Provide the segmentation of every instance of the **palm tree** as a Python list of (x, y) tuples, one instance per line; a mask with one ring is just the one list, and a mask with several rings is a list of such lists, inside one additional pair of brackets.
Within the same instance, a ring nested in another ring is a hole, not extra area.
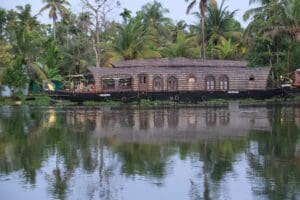
[[(205, 48), (205, 15), (207, 7), (207, 0), (199, 0), (199, 9), (201, 16), (201, 22), (202, 40), (202, 52), (200, 52), (200, 58), (202, 54), (202, 57), (204, 61), (206, 57)], [(186, 2), (190, 2), (190, 3), (187, 8), (186, 13), (189, 14), (194, 7), (195, 7), (198, 2), (197, 0), (185, 0)], [(210, 0), (211, 5), (216, 5), (216, 0)]]
[(245, 32), (245, 35), (248, 36), (257, 35), (271, 41), (272, 42), (276, 43), (285, 39), (288, 41), (288, 47), (286, 53), (286, 67), (288, 75), (290, 71), (291, 55), (294, 44), (298, 37), (300, 32), (300, 14), (299, 10), (300, 2), (297, 0), (285, 0), (287, 1), (279, 0), (271, 0), (269, 1), (259, 1), (262, 3), (261, 7), (247, 11), (244, 17), (254, 16), (254, 20), (250, 23)]
[(12, 32), (11, 31), (10, 37), (11, 43), (14, 48), (17, 55), (17, 56), (21, 57), (25, 61), (23, 64), (27, 64), (25, 62), (29, 62), (33, 60), (34, 55), (37, 50), (38, 46), (36, 43), (39, 38), (34, 34), (38, 34), (39, 27), (38, 26), (39, 24), (35, 16), (31, 16), (31, 7), (28, 3), (24, 7), (20, 6), (17, 6), (16, 18), (12, 19), (14, 20), (13, 24), (11, 28)]
[[(287, 65), (288, 75), (290, 71), (291, 56), (291, 52), (294, 45), (295, 40), (298, 40), (300, 43), (300, 13), (299, 9), (300, 5), (300, 1), (298, 0), (288, 0), (284, 2), (284, 16), (285, 18), (282, 31), (287, 33), (289, 37), (290, 41), (287, 53)], [(278, 27), (277, 30), (280, 30)]]
[(120, 15), (123, 19), (126, 24), (128, 20), (129, 19), (131, 18), (131, 11), (125, 8), (124, 9), (123, 11)]
[(238, 49), (238, 44), (233, 44), (231, 40), (232, 39), (226, 40), (225, 38), (221, 38), (220, 43), (217, 45), (216, 45), (214, 50), (219, 59), (235, 59), (237, 57)]
[(194, 44), (196, 44), (195, 39), (196, 41), (195, 37), (188, 37), (184, 34), (183, 30), (178, 30), (176, 33), (176, 38), (174, 43), (167, 43), (166, 46), (161, 49), (161, 53), (163, 57), (180, 57), (193, 58), (194, 56), (194, 52), (196, 52), (197, 48)]
[(140, 14), (142, 17), (142, 21), (144, 28), (145, 32), (146, 31), (154, 37), (152, 38), (158, 39), (157, 44), (158, 42), (157, 46), (160, 46), (160, 43), (162, 43), (162, 40), (166, 39), (168, 34), (168, 32), (167, 25), (171, 23), (171, 19), (164, 16), (169, 13), (168, 9), (164, 8), (162, 4), (156, 1), (152, 2), (154, 3), (148, 3), (141, 8)]
[(261, 6), (247, 10), (243, 16), (244, 20), (246, 21), (251, 17), (255, 16), (257, 14), (261, 13), (266, 10), (267, 10), (270, 5), (275, 3), (276, 4), (282, 2), (282, 0), (249, 0), (249, 4), (258, 3), (260, 3)]
[(36, 76), (43, 80), (47, 79), (44, 72), (38, 65), (35, 61), (38, 54), (42, 49), (41, 44), (42, 43), (40, 26), (35, 16), (31, 16), (31, 7), (28, 3), (24, 7), (20, 6), (17, 6), (17, 10), (20, 11), (16, 13), (15, 23), (13, 29), (12, 38), (10, 39), (14, 42), (12, 44), (15, 50), (17, 59), (20, 59), (20, 67), (25, 67), (28, 75), (30, 75), (32, 79)]
[(46, 10), (50, 9), (49, 14), (49, 18), (52, 18), (53, 22), (53, 36), (55, 40), (56, 38), (56, 22), (58, 18), (58, 14), (59, 15), (62, 17), (66, 17), (67, 9), (65, 6), (70, 6), (70, 3), (66, 0), (42, 0), (44, 1), (42, 2), (47, 4), (43, 7), (41, 9), (39, 13), (41, 13)]
[(151, 47), (152, 39), (143, 29), (142, 21), (142, 17), (140, 15), (136, 17), (129, 19), (127, 23), (122, 25), (118, 27), (118, 32), (117, 32), (113, 42), (113, 46), (115, 57), (127, 60), (139, 58), (151, 58), (160, 57), (158, 51)]
[(234, 27), (234, 16), (237, 11), (238, 10), (235, 10), (231, 12), (227, 11), (228, 7), (224, 7), (224, 4), (225, 0), (223, 0), (220, 6), (221, 7), (213, 6), (209, 6), (207, 9), (206, 23), (205, 25), (207, 32), (207, 36), (212, 43), (215, 44), (220, 40), (220, 38), (228, 36), (229, 38), (233, 35), (242, 35), (241, 33), (241, 29), (238, 27)]

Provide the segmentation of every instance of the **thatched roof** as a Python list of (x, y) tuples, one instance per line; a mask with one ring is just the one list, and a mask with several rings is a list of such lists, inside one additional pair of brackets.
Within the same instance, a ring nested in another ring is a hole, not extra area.
[(114, 68), (118, 68), (139, 67), (193, 67), (211, 67), (209, 66), (218, 67), (245, 67), (247, 66), (247, 62), (243, 61), (221, 60), (205, 60), (205, 61), (198, 59), (176, 58), (163, 58), (161, 59), (148, 59), (132, 60), (113, 62), (112, 65)]

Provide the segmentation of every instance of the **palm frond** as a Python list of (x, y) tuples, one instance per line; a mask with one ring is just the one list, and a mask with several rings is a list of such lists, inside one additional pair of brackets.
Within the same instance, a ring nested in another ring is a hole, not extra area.
[(188, 5), (186, 12), (186, 14), (189, 14), (192, 9), (193, 9), (197, 2), (198, 1), (194, 0)]

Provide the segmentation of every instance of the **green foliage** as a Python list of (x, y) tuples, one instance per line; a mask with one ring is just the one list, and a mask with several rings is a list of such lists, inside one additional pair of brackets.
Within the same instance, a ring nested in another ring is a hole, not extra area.
[(49, 39), (49, 40), (45, 42), (45, 51), (41, 61), (46, 65), (50, 67), (51, 68), (57, 68), (59, 67), (59, 63), (62, 58), (63, 57), (58, 45), (57, 46), (57, 42), (55, 40)]
[(48, 80), (53, 81), (63, 81), (63, 77), (61, 76), (58, 68), (56, 67), (49, 68), (46, 64), (44, 67), (44, 71)]
[(144, 31), (148, 33), (148, 34), (152, 36), (152, 39), (156, 46), (160, 46), (163, 42), (168, 37), (169, 31), (167, 27), (171, 23), (171, 19), (164, 16), (169, 13), (168, 9), (164, 8), (162, 4), (156, 1), (152, 2), (154, 3), (148, 3), (142, 7), (141, 11), (137, 14), (142, 16), (142, 22)]
[(28, 81), (27, 77), (25, 73), (25, 69), (24, 66), (23, 66), (20, 58), (18, 58), (14, 60), (14, 61), (10, 66), (5, 68), (2, 75), (1, 79), (3, 84), (8, 86), (12, 89), (13, 95), (14, 95), (18, 88), (23, 88)]
[(161, 55), (164, 57), (181, 57), (192, 58), (196, 57), (199, 50), (197, 45), (197, 41), (195, 37), (189, 37), (185, 36), (183, 32), (181, 31), (180, 30), (177, 34), (176, 40), (174, 43), (170, 42), (167, 43), (161, 50)]
[(117, 56), (125, 60), (135, 59), (140, 58), (151, 58), (160, 57), (160, 55), (153, 45), (152, 41), (152, 37), (145, 31), (143, 26), (141, 16), (139, 16), (130, 19), (127, 24), (122, 25), (118, 26), (118, 31), (114, 39), (113, 48)]
[[(248, 11), (244, 15), (245, 19), (253, 19), (244, 31), (234, 17), (236, 11), (230, 11), (223, 0), (219, 5), (214, 1), (188, 0), (187, 12), (194, 8), (199, 9), (196, 14), (199, 23), (191, 26), (184, 21), (175, 22), (166, 16), (169, 11), (159, 2), (147, 3), (134, 15), (130, 10), (126, 9), (121, 13), (123, 19), (122, 23), (106, 20), (100, 22), (99, 30), (95, 28), (95, 23), (92, 19), (92, 12), (83, 12), (76, 14), (67, 9), (70, 4), (65, 0), (45, 0), (40, 12), (49, 11), (49, 16), (53, 21), (53, 26), (39, 23), (36, 15), (32, 15), (30, 4), (18, 6), (13, 10), (0, 9), (0, 68), (6, 68), (11, 65), (12, 59), (17, 58), (23, 68), (25, 74), (31, 82), (39, 82), (46, 79), (61, 81), (63, 76), (76, 73), (76, 65), (79, 65), (79, 72), (85, 72), (88, 66), (94, 66), (99, 64), (103, 66), (111, 66), (112, 61), (135, 59), (169, 57), (178, 57), (197, 58), (202, 57), (206, 54), (209, 59), (247, 59), (251, 66), (272, 66), (273, 79), (284, 73), (290, 72), (299, 67), (299, 43), (300, 39), (299, 16), (299, 0), (271, 0), (250, 1), (257, 2), (261, 5)], [(94, 46), (100, 58), (96, 59)], [(97, 40), (97, 46), (92, 44)], [(55, 34), (55, 40), (51, 34)]]
[(223, 38), (227, 35), (233, 34), (233, 32), (241, 30), (234, 26), (234, 22), (233, 18), (237, 10), (230, 12), (228, 10), (228, 6), (224, 7), (224, 5), (225, 1), (223, 0), (220, 6), (221, 7), (214, 6), (210, 6), (206, 9), (208, 10), (206, 18), (206, 24), (207, 40), (212, 44), (216, 44), (223, 36)]
[(238, 44), (233, 44), (231, 39), (227, 40), (225, 38), (221, 38), (219, 44), (217, 44), (213, 50), (214, 51), (213, 53), (220, 59), (229, 59), (233, 60), (237, 58), (238, 58), (238, 54), (239, 50), (238, 48)]
[(299, 59), (293, 56), (299, 46), (295, 42), (300, 32), (299, 25), (299, 1), (290, 0), (286, 1), (281, 1), (274, 0), (270, 1), (260, 1), (261, 5), (260, 7), (247, 11), (244, 16), (246, 18), (253, 17), (254, 19), (249, 25), (245, 31), (246, 39), (249, 47), (248, 49), (247, 58), (252, 65), (261, 65), (261, 64), (274, 66), (273, 70), (279, 74), (284, 73), (288, 74), (293, 70), (298, 67), (296, 63)]
[(1, 69), (1, 68), (6, 67), (10, 64), (13, 58), (13, 55), (11, 53), (11, 49), (12, 47), (8, 44), (1, 44), (1, 41), (0, 43), (0, 71)]

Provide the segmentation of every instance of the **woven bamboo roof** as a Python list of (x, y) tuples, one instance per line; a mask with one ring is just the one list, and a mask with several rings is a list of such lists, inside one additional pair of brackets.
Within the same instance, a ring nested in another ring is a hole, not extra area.
[(247, 62), (243, 61), (221, 60), (205, 60), (205, 61), (198, 59), (176, 58), (163, 58), (161, 59), (148, 59), (132, 60), (113, 62), (112, 65), (115, 68), (119, 68), (140, 67), (191, 67), (211, 67), (209, 66), (218, 67), (245, 67), (247, 66)]

